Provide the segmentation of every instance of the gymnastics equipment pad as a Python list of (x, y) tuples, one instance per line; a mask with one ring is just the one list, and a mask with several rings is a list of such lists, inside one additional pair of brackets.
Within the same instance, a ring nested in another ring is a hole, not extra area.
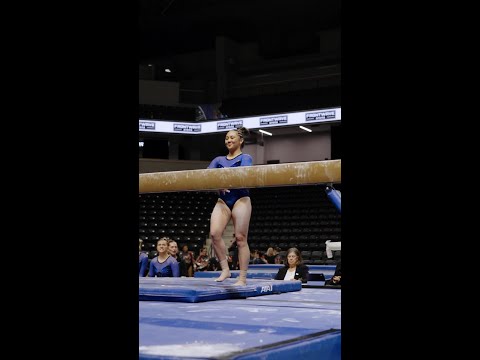
[[(277, 274), (277, 270), (273, 271), (266, 269), (265, 271), (257, 270), (247, 271), (247, 279), (260, 279), (273, 280)], [(309, 272), (308, 282), (313, 281), (322, 281), (329, 280), (333, 275), (333, 271), (331, 271), (331, 274), (327, 274), (319, 272), (314, 272), (316, 273)], [(218, 278), (222, 271), (198, 271), (194, 273), (194, 278)], [(237, 278), (241, 272), (238, 270), (230, 270), (231, 278)]]
[(341, 360), (341, 290), (304, 289), (300, 291), (247, 298), (195, 303), (172, 303), (166, 308), (164, 303), (155, 301), (139, 301), (139, 360), (165, 359), (177, 360), (196, 359), (249, 360), (257, 359), (274, 360), (300, 359), (305, 360)]
[(302, 289), (302, 285), (300, 281), (288, 281), (253, 279), (249, 279), (246, 286), (235, 286), (236, 279), (229, 278), (221, 282), (215, 282), (212, 278), (204, 279), (190, 277), (172, 278), (168, 277), (164, 278), (144, 277), (146, 278), (139, 278), (139, 300), (144, 301), (158, 301), (187, 302), (191, 303), (227, 299), (235, 299), (266, 295), (287, 292), (298, 291)]
[[(340, 288), (340, 286), (325, 285), (325, 280), (329, 280), (333, 275), (324, 275), (323, 273), (315, 274), (309, 273), (308, 283), (302, 283), (302, 288), (316, 288), (325, 287)], [(277, 272), (251, 272), (247, 273), (247, 279), (262, 279), (273, 280)], [(195, 278), (210, 279), (219, 277), (221, 273), (220, 271), (205, 271), (201, 272), (196, 272), (194, 276)], [(239, 275), (239, 271), (231, 271), (231, 278), (237, 278)]]
[[(254, 270), (247, 272), (247, 279), (260, 279), (271, 280), (276, 276), (277, 271), (264, 271)], [(193, 274), (195, 278), (218, 278), (222, 271), (197, 271)], [(239, 270), (230, 270), (231, 278), (237, 278), (239, 275)]]
[[(277, 270), (284, 266), (283, 264), (249, 264), (248, 270), (263, 270), (268, 269), (273, 270)], [(309, 271), (315, 271), (319, 270), (326, 271), (335, 271), (336, 265), (309, 265), (307, 264)]]
[[(283, 267), (283, 265), (266, 264), (264, 265), (256, 265), (249, 266), (247, 274), (247, 279), (274, 279), (277, 273), (279, 268)], [(309, 265), (309, 276), (308, 281), (322, 281), (329, 280), (333, 275), (335, 271), (335, 266), (319, 266)], [(194, 277), (199, 278), (215, 278), (220, 277), (221, 271), (198, 271), (194, 273)], [(235, 278), (239, 276), (239, 270), (231, 270), (231, 278)]]

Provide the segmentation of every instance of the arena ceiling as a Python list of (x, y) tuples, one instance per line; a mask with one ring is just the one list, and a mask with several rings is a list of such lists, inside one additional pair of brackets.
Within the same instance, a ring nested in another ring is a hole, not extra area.
[[(321, 31), (340, 27), (341, 4), (340, 0), (299, 0), (293, 1), (271, 0), (139, 0), (139, 61), (152, 57), (173, 55), (214, 48), (216, 36), (226, 36), (238, 42), (263, 42), (268, 41), (277, 34), (291, 34), (302, 35), (306, 38)], [(281, 41), (277, 46), (282, 47)]]

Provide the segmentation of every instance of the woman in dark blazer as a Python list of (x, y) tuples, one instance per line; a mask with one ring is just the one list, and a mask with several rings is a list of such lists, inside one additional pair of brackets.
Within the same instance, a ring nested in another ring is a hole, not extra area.
[(279, 269), (275, 277), (275, 280), (301, 280), (302, 283), (307, 283), (308, 280), (309, 270), (308, 266), (304, 265), (303, 262), (300, 251), (296, 248), (290, 248), (287, 252), (286, 258), (284, 262), (285, 266)]

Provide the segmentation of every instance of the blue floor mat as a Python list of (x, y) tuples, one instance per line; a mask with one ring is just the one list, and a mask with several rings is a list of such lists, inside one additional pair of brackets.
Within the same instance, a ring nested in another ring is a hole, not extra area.
[(341, 290), (303, 289), (299, 291), (241, 299), (194, 303), (164, 303), (156, 301), (139, 301), (139, 359), (225, 359), (237, 360), (264, 359), (269, 360), (306, 359), (339, 360), (341, 356)]
[(246, 286), (235, 286), (236, 279), (229, 278), (222, 282), (216, 282), (210, 278), (206, 279), (181, 277), (183, 278), (139, 278), (139, 300), (144, 301), (153, 301), (192, 302), (198, 302), (228, 299), (237, 299), (279, 293), (286, 292), (299, 291), (303, 288), (300, 281), (267, 280), (257, 279), (249, 279)]

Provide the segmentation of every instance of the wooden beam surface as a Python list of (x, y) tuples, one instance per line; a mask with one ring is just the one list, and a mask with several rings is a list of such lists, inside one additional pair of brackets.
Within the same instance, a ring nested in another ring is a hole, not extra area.
[(341, 160), (328, 160), (324, 161), (303, 162), (281, 164), (261, 165), (229, 168), (189, 170), (166, 172), (145, 173), (139, 175), (139, 193), (171, 192), (180, 191), (195, 191), (242, 188), (249, 188), (294, 185), (303, 185), (329, 183), (341, 183)]

